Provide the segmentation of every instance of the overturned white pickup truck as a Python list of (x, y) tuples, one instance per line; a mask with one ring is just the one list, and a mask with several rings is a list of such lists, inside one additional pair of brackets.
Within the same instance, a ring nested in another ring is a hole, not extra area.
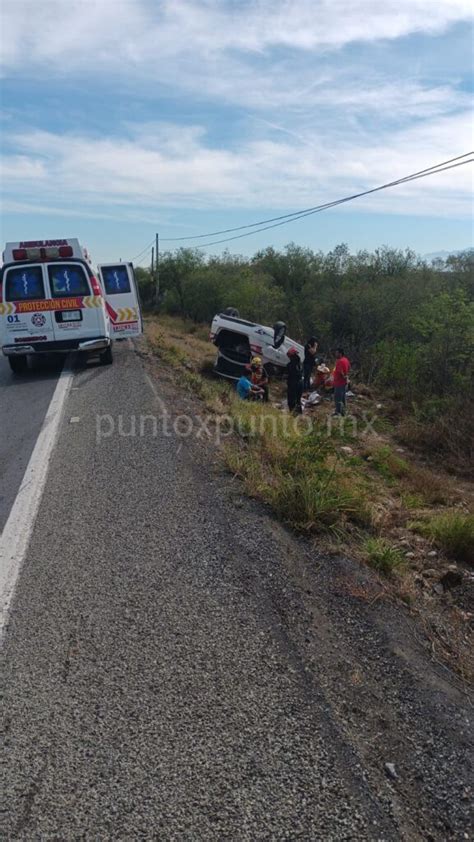
[(218, 351), (214, 370), (220, 376), (235, 380), (240, 377), (254, 355), (260, 355), (268, 373), (282, 373), (288, 363), (287, 351), (292, 347), (296, 348), (303, 361), (304, 349), (302, 345), (285, 336), (287, 326), (282, 322), (277, 322), (272, 328), (241, 319), (237, 311), (231, 307), (222, 313), (215, 316), (212, 322), (210, 334), (210, 339), (217, 347)]

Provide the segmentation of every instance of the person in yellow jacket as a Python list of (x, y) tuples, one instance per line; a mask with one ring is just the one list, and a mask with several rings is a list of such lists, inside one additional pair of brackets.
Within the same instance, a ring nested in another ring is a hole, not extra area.
[(263, 365), (261, 357), (257, 356), (254, 356), (251, 361), (250, 365), (251, 377), (251, 381), (252, 385), (257, 387), (263, 391), (263, 401), (268, 403), (269, 395), (269, 379), (268, 374)]

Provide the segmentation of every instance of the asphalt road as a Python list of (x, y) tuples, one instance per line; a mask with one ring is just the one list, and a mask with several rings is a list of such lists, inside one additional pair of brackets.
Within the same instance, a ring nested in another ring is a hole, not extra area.
[[(321, 661), (306, 662), (291, 631), (292, 613), (298, 615), (296, 585), (287, 577), (288, 558), (297, 557), (293, 543), (257, 505), (237, 501), (233, 483), (211, 464), (206, 446), (192, 435), (184, 440), (175, 430), (189, 428), (181, 416), (192, 408), (185, 398), (174, 401), (170, 385), (156, 380), (153, 391), (146, 365), (127, 343), (118, 347), (113, 367), (91, 367), (74, 374), (29, 550), (19, 578), (5, 643), (6, 806), (3, 835), (5, 839), (350, 840), (438, 839), (463, 838), (457, 808), (439, 807), (427, 783), (414, 796), (426, 813), (425, 828), (415, 833), (409, 811), (381, 767), (377, 781), (355, 740), (348, 737), (351, 711), (342, 719), (327, 680), (332, 671), (341, 699), (349, 700), (349, 681), (344, 673), (345, 641), (334, 642), (323, 608), (313, 615)], [(464, 759), (454, 751), (450, 770), (432, 760), (434, 789), (442, 775), (447, 801), (461, 792)], [(53, 382), (41, 376), (36, 383), (23, 383), (24, 405)], [(401, 702), (396, 691), (386, 704), (395, 711)], [(173, 419), (162, 425), (163, 402)], [(405, 726), (402, 715), (394, 725), (399, 736)], [(384, 679), (383, 661), (377, 665), (380, 688)], [(440, 735), (439, 757), (448, 751)], [(423, 687), (425, 711), (431, 702)], [(391, 669), (386, 682), (399, 679)]]
[(14, 376), (5, 357), (0, 353), (0, 532), (4, 526), (15, 498), (41, 427), (57, 381), (63, 362), (62, 358), (51, 357), (44, 361), (36, 361), (34, 366), (27, 376), (20, 378)]

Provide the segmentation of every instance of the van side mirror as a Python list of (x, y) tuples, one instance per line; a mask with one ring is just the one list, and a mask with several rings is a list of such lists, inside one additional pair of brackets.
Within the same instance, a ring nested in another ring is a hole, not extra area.
[(273, 346), (276, 350), (281, 346), (285, 339), (286, 331), (286, 325), (283, 321), (279, 321), (275, 323), (273, 328), (274, 334), (274, 340)]

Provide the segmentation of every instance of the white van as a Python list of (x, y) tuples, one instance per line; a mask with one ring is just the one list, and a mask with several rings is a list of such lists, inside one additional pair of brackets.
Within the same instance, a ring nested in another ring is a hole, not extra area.
[(237, 380), (248, 365), (252, 356), (256, 355), (260, 356), (268, 372), (283, 373), (288, 363), (287, 351), (292, 347), (296, 348), (302, 360), (304, 356), (304, 349), (302, 345), (285, 336), (287, 326), (282, 322), (277, 322), (272, 328), (241, 319), (237, 311), (233, 308), (229, 308), (222, 313), (218, 314), (213, 318), (209, 339), (219, 348), (214, 369), (217, 374), (228, 379)]
[(15, 374), (27, 370), (28, 357), (44, 353), (78, 351), (85, 354), (98, 354), (103, 365), (112, 363), (112, 339), (117, 336), (135, 336), (142, 332), (141, 314), (132, 264), (109, 264), (98, 267), (98, 273), (94, 272), (88, 253), (76, 238), (6, 243), (0, 279), (0, 345)]

